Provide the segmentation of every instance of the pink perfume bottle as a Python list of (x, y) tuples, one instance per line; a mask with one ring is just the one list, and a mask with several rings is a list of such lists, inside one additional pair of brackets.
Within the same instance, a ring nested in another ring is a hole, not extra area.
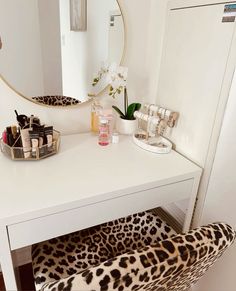
[(112, 133), (113, 133), (114, 122), (113, 118), (112, 109), (104, 109), (100, 111), (100, 119), (106, 119), (108, 122), (109, 138), (111, 142)]
[(109, 144), (109, 138), (110, 140), (109, 131), (109, 124), (107, 119), (100, 119), (99, 128), (98, 144), (102, 146), (105, 146)]

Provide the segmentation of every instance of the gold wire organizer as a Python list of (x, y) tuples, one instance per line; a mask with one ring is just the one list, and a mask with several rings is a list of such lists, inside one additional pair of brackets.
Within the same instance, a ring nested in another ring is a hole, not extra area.
[[(0, 140), (0, 145), (2, 153), (9, 158), (13, 160), (19, 160), (23, 161), (27, 160), (40, 160), (58, 153), (60, 145), (60, 132), (53, 130), (53, 140), (51, 144), (46, 144), (40, 147), (33, 148), (31, 147), (27, 148), (19, 147), (12, 147), (5, 143), (4, 143), (2, 137)], [(30, 157), (25, 158), (26, 153), (29, 153), (26, 155)]]

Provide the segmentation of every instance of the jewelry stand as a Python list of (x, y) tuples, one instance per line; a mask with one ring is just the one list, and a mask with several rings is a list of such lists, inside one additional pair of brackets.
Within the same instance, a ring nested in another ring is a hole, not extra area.
[(170, 141), (163, 137), (165, 131), (167, 127), (173, 128), (176, 123), (179, 113), (171, 111), (153, 104), (144, 104), (143, 112), (137, 111), (133, 114), (138, 121), (138, 132), (133, 135), (133, 140), (136, 145), (150, 152), (162, 154), (170, 152), (172, 148), (172, 144)]

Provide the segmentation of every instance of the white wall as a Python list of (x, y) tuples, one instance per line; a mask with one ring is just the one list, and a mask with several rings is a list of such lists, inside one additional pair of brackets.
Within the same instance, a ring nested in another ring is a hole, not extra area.
[(51, 95), (62, 94), (61, 67), (59, 12), (59, 2), (56, 0), (46, 1), (48, 0), (26, 0), (22, 1), (8, 0), (0, 0), (0, 19), (1, 35), (5, 42), (0, 54), (0, 62), (1, 74), (21, 93), (26, 96)]
[(86, 50), (87, 46), (86, 39), (86, 32), (78, 32), (70, 31), (70, 1), (60, 0), (60, 4), (61, 34), (61, 42), (62, 64), (62, 73), (63, 91), (63, 95), (76, 98), (80, 100), (86, 99), (87, 90), (85, 81), (85, 77), (87, 58)]
[(148, 35), (149, 40), (148, 53), (148, 62), (149, 74), (151, 77), (149, 81), (149, 85), (148, 87), (149, 91), (147, 95), (147, 101), (156, 103), (156, 98), (158, 91), (158, 83), (157, 81), (159, 78), (163, 48), (164, 35), (166, 26), (167, 4), (168, 0), (150, 0), (150, 19), (148, 32), (149, 36)]
[[(208, 189), (203, 213), (202, 224), (206, 224), (210, 222), (221, 221), (229, 223), (236, 229), (236, 213), (235, 209), (236, 205), (236, 178), (235, 174), (236, 156), (236, 136), (234, 127), (236, 123), (236, 76), (235, 74), (231, 92), (227, 107), (216, 154)], [(231, 248), (215, 265), (200, 282), (198, 286), (193, 290), (200, 291), (232, 291), (236, 289), (235, 278), (235, 269), (236, 247), (236, 243)]]
[[(113, 25), (109, 25), (109, 29), (108, 46), (108, 59), (109, 63), (116, 62), (118, 61), (116, 60), (121, 60), (122, 62), (123, 50), (124, 46), (121, 44), (124, 43), (124, 30), (123, 19), (120, 10), (117, 10), (117, 9), (112, 11), (111, 16), (114, 17), (114, 23)], [(120, 46), (118, 45), (116, 44), (120, 44)]]
[[(100, 1), (94, 0), (88, 0), (88, 23), (87, 46), (87, 54), (89, 65), (87, 73), (87, 83), (90, 84), (94, 74), (100, 69), (101, 63), (103, 61), (108, 61), (109, 37), (109, 24), (110, 20), (109, 19), (110, 11), (119, 10), (118, 6), (117, 1), (113, 0), (104, 0)], [(121, 43), (116, 44), (118, 48), (123, 49), (123, 39)], [(118, 62), (121, 60), (116, 60), (114, 61)]]
[[(130, 101), (135, 100), (142, 100), (155, 99), (155, 93), (153, 89), (158, 76), (152, 73), (158, 65), (158, 58), (155, 57), (155, 50), (151, 49), (152, 43), (152, 37), (155, 37), (156, 44), (158, 39), (162, 40), (162, 26), (153, 27), (153, 33), (149, 35), (151, 19), (153, 17), (155, 18), (154, 23), (155, 23), (163, 10), (163, 1), (149, 0), (151, 1), (141, 0), (119, 0), (127, 20), (126, 26), (127, 28), (127, 49), (124, 64), (129, 67), (128, 88)], [(54, 124), (56, 128), (64, 133), (77, 132), (89, 130), (90, 126), (90, 105), (86, 104), (73, 109), (63, 109), (49, 108), (37, 105), (18, 96), (8, 88), (0, 80), (0, 130), (11, 123), (15, 121), (14, 110), (15, 109), (24, 114), (34, 114), (40, 116), (45, 122)], [(160, 9), (156, 8), (156, 14), (150, 9), (155, 2), (160, 3)], [(12, 25), (17, 26), (18, 22), (14, 24), (14, 18), (12, 18)], [(16, 73), (17, 79), (20, 79), (20, 73)], [(116, 99), (122, 100), (121, 97)], [(107, 92), (103, 95), (107, 96)]]
[[(0, 52), (0, 72), (7, 80), (12, 82), (12, 85), (27, 96), (31, 96), (36, 94), (43, 93), (42, 64), (41, 54), (39, 21), (38, 8), (38, 0), (26, 0), (22, 1), (8, 0), (0, 0), (0, 30), (3, 46)], [(12, 72), (15, 72), (15, 76), (14, 81), (12, 78)], [(24, 34), (20, 33), (24, 30)], [(29, 60), (26, 64), (25, 60)], [(31, 40), (29, 46), (29, 39)]]
[(38, 0), (39, 25), (40, 27), (40, 35), (42, 51), (42, 62), (44, 90), (43, 95), (63, 95), (62, 88), (62, 77), (61, 54), (61, 46), (60, 23), (59, 0)]
[(128, 86), (130, 99), (139, 99), (141, 102), (146, 101), (155, 102), (159, 69), (162, 50), (162, 45), (165, 22), (165, 12), (167, 0), (151, 0), (147, 1), (143, 0), (119, 0), (120, 3), (124, 10), (127, 21), (126, 26), (128, 34), (126, 56), (124, 62), (129, 67)]

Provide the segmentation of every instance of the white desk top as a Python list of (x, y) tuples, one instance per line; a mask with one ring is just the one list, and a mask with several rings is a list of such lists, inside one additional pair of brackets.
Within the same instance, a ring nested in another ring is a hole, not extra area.
[(31, 219), (44, 215), (66, 210), (120, 196), (130, 193), (152, 188), (182, 180), (188, 179), (201, 174), (201, 169), (177, 153), (173, 151), (169, 154), (163, 155), (154, 154), (143, 150), (137, 147), (132, 141), (131, 137), (121, 136), (119, 144), (114, 144), (104, 147), (98, 145), (96, 136), (87, 133), (62, 137), (60, 150), (58, 154), (46, 159), (39, 161), (11, 161), (2, 154), (0, 156), (1, 197), (0, 210), (0, 219), (12, 224), (15, 221)]

